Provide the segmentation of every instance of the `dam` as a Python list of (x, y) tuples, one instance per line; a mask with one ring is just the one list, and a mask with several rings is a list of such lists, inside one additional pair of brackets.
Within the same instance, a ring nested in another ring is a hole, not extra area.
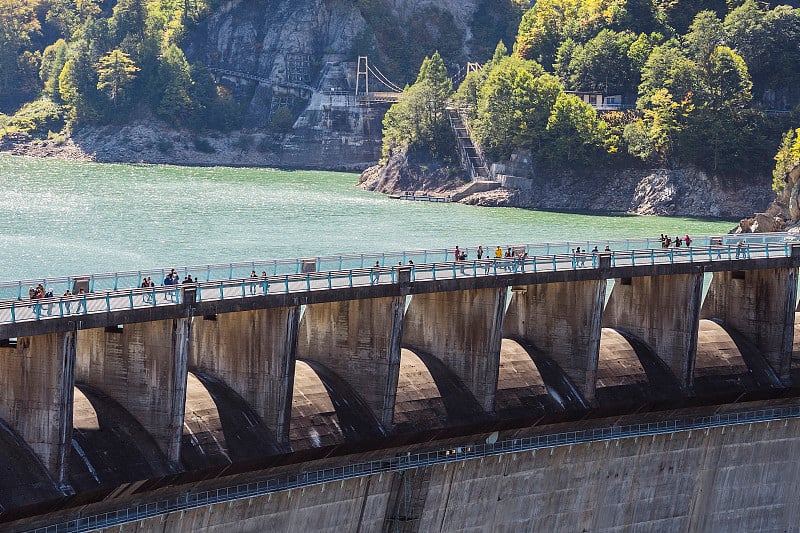
[(0, 528), (70, 531), (124, 527), (128, 530), (278, 529), (422, 531), (500, 528), (590, 530), (662, 526), (671, 529), (710, 530), (741, 523), (745, 529), (778, 529), (797, 520), (793, 496), (798, 409), (795, 320), (800, 246), (788, 240), (712, 241), (687, 249), (630, 249), (595, 253), (546, 253), (526, 247), (514, 258), (465, 261), (391, 258), (343, 269), (324, 269), (320, 260), (299, 262), (300, 272), (186, 283), (173, 287), (97, 289), (89, 279), (71, 280), (92, 290), (76, 295), (33, 301), (11, 299), (0, 304), (3, 445)]

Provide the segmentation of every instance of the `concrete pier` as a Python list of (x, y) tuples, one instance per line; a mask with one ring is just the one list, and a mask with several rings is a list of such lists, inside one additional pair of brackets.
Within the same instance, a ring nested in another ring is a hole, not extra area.
[(635, 337), (650, 346), (659, 359), (671, 370), (683, 390), (689, 392), (692, 386), (694, 365), (696, 355), (702, 294), (703, 273), (661, 275), (616, 279), (603, 315), (603, 326), (619, 330)]
[(565, 283), (554, 283), (513, 287), (511, 299), (504, 322), (504, 337), (522, 341), (532, 346), (554, 361), (564, 372), (587, 401), (591, 402), (595, 396), (601, 329), (601, 320), (606, 290), (606, 280), (590, 280)]
[(433, 355), (443, 362), (472, 392), (480, 406), (488, 413), (493, 413), (499, 368), (500, 352), (507, 294), (508, 290), (504, 287), (433, 293), (414, 295), (406, 313), (403, 340), (404, 347)]
[(717, 319), (743, 336), (746, 340), (755, 345), (779, 378), (786, 385), (790, 385), (791, 361), (797, 293), (798, 268), (777, 268), (756, 270), (715, 272), (702, 309), (702, 318)]
[(385, 429), (389, 430), (392, 425), (400, 362), (400, 344), (403, 333), (403, 314), (405, 307), (405, 296), (342, 301), (308, 305), (301, 320), (297, 352), (298, 358), (319, 363), (350, 385), (362, 398)]
[(65, 488), (67, 478), (66, 467), (72, 436), (73, 414), (73, 389), (75, 381), (76, 333), (73, 331), (19, 338), (16, 346), (7, 346), (0, 348), (0, 385), (4, 399), (0, 404), (0, 417), (25, 440), (42, 462), (56, 483)]
[(300, 307), (289, 307), (228, 313), (193, 319), (190, 366), (217, 378), (242, 397), (249, 406), (254, 409), (279, 444), (288, 444), (294, 366)]
[(79, 331), (78, 340), (76, 374), (77, 380), (95, 387), (122, 405), (153, 437), (161, 450), (177, 470), (178, 466), (185, 405), (191, 318), (178, 319), (128, 324), (121, 328), (101, 328)]

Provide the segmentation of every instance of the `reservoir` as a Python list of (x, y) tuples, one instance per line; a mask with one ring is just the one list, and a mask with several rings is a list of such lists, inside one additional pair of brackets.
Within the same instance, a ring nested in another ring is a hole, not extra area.
[(648, 237), (726, 233), (735, 224), (731, 221), (546, 212), (507, 208), (484, 208), (451, 203), (407, 202), (357, 188), (358, 174), (257, 168), (194, 167), (106, 164), (0, 156), (0, 281), (239, 261), (422, 249), (482, 246), (492, 250), (497, 244)]

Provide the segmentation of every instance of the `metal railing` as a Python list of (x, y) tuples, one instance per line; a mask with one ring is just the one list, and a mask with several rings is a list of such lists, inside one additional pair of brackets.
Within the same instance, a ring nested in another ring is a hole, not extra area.
[[(405, 264), (388, 267), (380, 266), (381, 260), (376, 260), (378, 266), (261, 277), (251, 277), (177, 285), (119, 290), (101, 290), (75, 295), (36, 299), (22, 298), (0, 301), (0, 325), (96, 313), (104, 313), (184, 303), (185, 289), (194, 289), (197, 302), (247, 298), (266, 295), (360, 287), (374, 285), (398, 283), (400, 270), (408, 270), (411, 281), (430, 281), (525, 273), (549, 272), (598, 268), (600, 253), (571, 253), (510, 258)], [(790, 242), (772, 243), (761, 244), (723, 245), (700, 247), (634, 249), (609, 253), (611, 266), (638, 266), (783, 257), (792, 256)], [(366, 255), (355, 261), (365, 262)], [(527, 253), (520, 247), (516, 253)], [(442, 251), (445, 257), (450, 252)]]
[(307, 472), (285, 474), (262, 481), (233, 485), (213, 490), (189, 493), (175, 498), (128, 507), (109, 512), (79, 518), (31, 530), (27, 533), (76, 533), (122, 525), (126, 523), (223, 502), (228, 502), (293, 489), (380, 473), (391, 472), (506, 454), (585, 443), (664, 434), (720, 427), (800, 418), (800, 406), (788, 406), (639, 424), (612, 426), (507, 439), (493, 443), (471, 443), (425, 452), (415, 453)]
[[(377, 260), (383, 268), (412, 260), (415, 264), (454, 261), (454, 249), (439, 248), (401, 251), (335, 255), (306, 258), (292, 258), (269, 260), (258, 260), (176, 267), (176, 272), (183, 278), (190, 273), (196, 281), (204, 282), (247, 278), (253, 270), (260, 275), (263, 271), (269, 276), (300, 274), (306, 267), (318, 271), (337, 271), (372, 267)], [(89, 292), (121, 290), (139, 288), (144, 277), (151, 277), (155, 283), (160, 283), (171, 270), (170, 267), (45, 278), (37, 278), (0, 282), (0, 300), (28, 299), (28, 288), (41, 284), (58, 295), (72, 289), (76, 279), (87, 279)], [(634, 238), (628, 239), (594, 240), (523, 244), (503, 244), (499, 247), (504, 251), (509, 248), (526, 253), (530, 256), (568, 254), (579, 245), (584, 250), (590, 250), (595, 246), (602, 251), (607, 245), (613, 252), (649, 249), (661, 249), (661, 241), (657, 238)], [(799, 238), (786, 233), (762, 233), (742, 235), (712, 235), (695, 237), (692, 245), (696, 247), (706, 247), (712, 244), (712, 240), (721, 244), (734, 246), (740, 241), (755, 244), (791, 242)], [(463, 248), (469, 259), (475, 259), (477, 246)], [(494, 247), (486, 246), (485, 257), (493, 256)]]

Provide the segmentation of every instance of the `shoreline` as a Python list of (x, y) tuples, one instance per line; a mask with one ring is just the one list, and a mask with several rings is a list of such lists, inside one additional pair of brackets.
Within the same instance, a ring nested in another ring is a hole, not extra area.
[[(389, 196), (408, 191), (432, 195), (458, 195), (457, 203), (485, 207), (505, 207), (561, 213), (612, 215), (620, 214), (677, 217), (736, 222), (766, 210), (772, 199), (771, 183), (729, 183), (693, 169), (608, 169), (554, 172), (538, 178), (525, 180), (526, 188), (498, 188), (481, 192), (463, 192), (469, 184), (459, 172), (423, 161), (396, 160), (378, 168), (372, 161), (345, 162), (332, 156), (324, 161), (334, 164), (295, 164), (303, 158), (292, 157), (290, 165), (277, 154), (263, 151), (263, 142), (272, 138), (267, 135), (237, 131), (222, 135), (199, 135), (148, 122), (140, 122), (109, 131), (109, 127), (87, 129), (65, 139), (35, 140), (11, 136), (0, 142), (0, 154), (14, 156), (69, 161), (139, 165), (163, 165), (180, 167), (272, 169), (285, 172), (302, 171), (338, 172), (357, 175), (352, 185)], [(170, 150), (159, 150), (160, 143), (169, 143)]]

